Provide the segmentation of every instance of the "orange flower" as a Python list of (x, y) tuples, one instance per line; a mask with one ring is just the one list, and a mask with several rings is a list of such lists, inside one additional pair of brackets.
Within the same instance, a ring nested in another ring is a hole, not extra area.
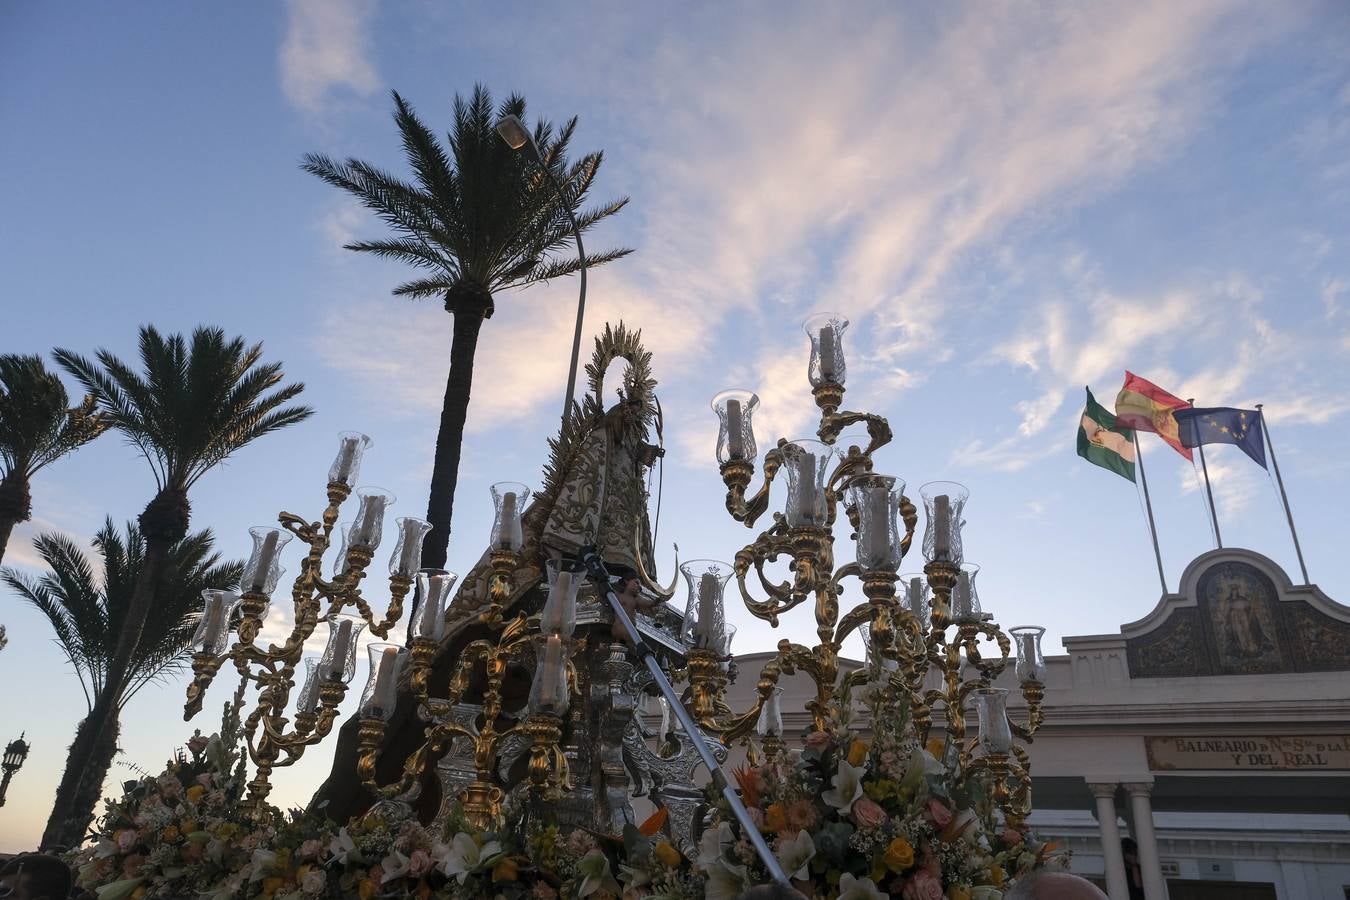
[(764, 831), (775, 832), (782, 830), (788, 826), (788, 820), (786, 806), (781, 802), (775, 802), (764, 811)]
[(746, 766), (738, 766), (733, 769), (733, 775), (741, 792), (742, 798), (745, 804), (750, 807), (759, 806), (758, 785), (758, 776), (753, 768)]
[(180, 830), (185, 835), (196, 832), (199, 828), (198, 822), (194, 819), (187, 819), (182, 822)]
[(162, 830), (161, 835), (162, 840), (169, 842), (176, 841), (180, 835), (179, 828), (171, 824), (167, 826)]
[(658, 833), (668, 819), (668, 809), (662, 806), (639, 826), (640, 833), (646, 836), (652, 836)]
[(929, 754), (938, 759), (941, 759), (945, 750), (945, 743), (943, 738), (933, 737), (927, 741), (926, 748)]
[(1007, 876), (1001, 866), (996, 864), (990, 867), (990, 879), (994, 886), (1002, 886)]
[(682, 859), (680, 852), (667, 841), (664, 840), (657, 842), (653, 850), (653, 854), (658, 862), (667, 867), (673, 869), (679, 866)]
[(855, 766), (861, 765), (866, 758), (868, 751), (868, 745), (863, 739), (855, 739), (852, 743), (849, 749), (847, 758), (850, 765)]
[(946, 894), (947, 900), (970, 900), (971, 894), (969, 887), (958, 885), (953, 885), (947, 889)]
[(280, 890), (284, 883), (284, 879), (278, 876), (270, 876), (264, 878), (262, 884), (264, 898), (270, 898), (274, 896), (278, 890)]
[(883, 860), (892, 871), (900, 873), (911, 867), (914, 863), (914, 850), (911, 844), (903, 837), (896, 837), (887, 847), (883, 855)]
[(186, 799), (191, 803), (195, 805), (200, 801), (206, 790), (205, 786), (199, 785), (194, 785), (185, 792)]
[(500, 860), (494, 867), (492, 871), (492, 880), (494, 883), (499, 882), (507, 882), (516, 880), (518, 876), (518, 866), (515, 860), (509, 857)]

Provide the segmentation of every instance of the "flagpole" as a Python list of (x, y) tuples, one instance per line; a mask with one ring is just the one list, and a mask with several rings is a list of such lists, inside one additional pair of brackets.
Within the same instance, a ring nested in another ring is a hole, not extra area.
[(1269, 433), (1268, 426), (1264, 418), (1263, 404), (1256, 404), (1267, 447), (1270, 453), (1271, 459), (1285, 512), (1290, 529), (1302, 575), (1304, 584), (1311, 584), (1289, 505), (1272, 442)]
[[(1203, 442), (1197, 442), (1205, 485), (1217, 547), (1223, 549), (1222, 539), (1217, 519), (1217, 514), (1207, 469), (1203, 447)], [(1187, 401), (1192, 407), (1194, 403), (1193, 398)]]
[(1142, 458), (1142, 455), (1137, 435), (1137, 430), (1131, 429), (1132, 440), (1135, 446), (1136, 460), (1145, 499), (1148, 522), (1163, 595), (1167, 595), (1168, 591), (1153, 514)]

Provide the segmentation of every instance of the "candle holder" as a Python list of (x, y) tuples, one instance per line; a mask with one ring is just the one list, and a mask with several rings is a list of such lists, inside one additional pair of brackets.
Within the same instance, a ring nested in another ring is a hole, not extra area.
[(954, 482), (935, 481), (921, 486), (920, 493), (923, 499), (927, 516), (927, 527), (924, 534), (923, 549), (925, 559), (930, 562), (949, 562), (959, 566), (963, 560), (962, 532), (964, 508), (970, 493), (964, 486)]
[(848, 320), (837, 313), (824, 312), (812, 316), (805, 320), (803, 327), (811, 341), (811, 352), (808, 367), (808, 376), (816, 402), (821, 409), (830, 412), (838, 408), (842, 401), (846, 370), (841, 337), (849, 324)]
[(254, 543), (250, 557), (241, 575), (240, 582), (247, 592), (271, 597), (284, 571), (280, 565), (280, 555), (293, 536), (283, 529), (267, 526), (256, 526), (248, 530)]
[(752, 422), (752, 417), (760, 402), (759, 397), (751, 391), (739, 389), (721, 391), (712, 399), (712, 407), (719, 420), (719, 430), (716, 454), (719, 465), (724, 467), (734, 462), (752, 461), (758, 457)]
[(721, 643), (726, 624), (724, 614), (724, 589), (733, 572), (732, 567), (724, 562), (706, 559), (687, 560), (678, 568), (686, 580), (688, 591), (681, 636), (686, 643), (698, 649), (714, 651), (714, 656)]

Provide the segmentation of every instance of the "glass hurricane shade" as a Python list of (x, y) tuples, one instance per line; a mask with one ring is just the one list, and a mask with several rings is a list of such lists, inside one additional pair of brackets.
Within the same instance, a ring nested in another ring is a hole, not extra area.
[(979, 571), (979, 565), (966, 563), (961, 565), (957, 580), (952, 590), (950, 612), (952, 620), (956, 622), (965, 622), (979, 620), (982, 616), (982, 610), (975, 581)]
[(252, 552), (241, 575), (240, 584), (244, 592), (270, 596), (276, 588), (283, 570), (280, 564), (281, 551), (292, 538), (292, 534), (282, 528), (267, 526), (256, 526), (249, 529), (253, 542)]
[(31, 748), (22, 736), (6, 745), (3, 758), (3, 769), (10, 771), (16, 771), (21, 768), (29, 753)]
[(903, 593), (903, 609), (916, 617), (921, 625), (926, 629), (931, 618), (930, 589), (925, 575), (918, 573), (909, 573), (900, 575)]
[(339, 436), (339, 448), (338, 453), (330, 469), (328, 479), (330, 484), (341, 484), (350, 488), (355, 485), (358, 475), (363, 454), (372, 444), (371, 438), (359, 432), (342, 432)]
[(339, 551), (334, 559), (333, 574), (335, 578), (343, 576), (349, 570), (348, 557), (350, 546), (350, 536), (354, 526), (353, 522), (339, 526), (339, 531), (341, 538)]
[(418, 603), (416, 612), (409, 626), (414, 637), (438, 641), (444, 636), (445, 620), (445, 611), (450, 600), (452, 589), (458, 578), (457, 574), (443, 569), (426, 569), (419, 572), (416, 577)]
[(561, 717), (566, 713), (569, 703), (569, 691), (567, 679), (567, 648), (562, 637), (556, 634), (541, 636), (537, 643), (537, 660), (528, 701), (528, 709), (531, 714), (547, 714)]
[(1015, 667), (1015, 673), (1019, 682), (1024, 684), (1029, 682), (1044, 683), (1046, 675), (1046, 667), (1041, 645), (1045, 629), (1039, 626), (1017, 626), (1009, 629), (1017, 657)]
[(368, 645), (369, 673), (359, 706), (359, 716), (389, 721), (397, 705), (399, 677), (408, 654), (406, 649), (392, 643), (376, 642)]
[(978, 743), (985, 754), (996, 754), (1005, 755), (1011, 751), (1013, 738), (1006, 710), (1008, 690), (995, 688), (982, 688), (974, 691), (972, 697), (979, 721), (979, 730)]
[(732, 389), (720, 392), (713, 399), (711, 405), (719, 420), (719, 431), (716, 452), (718, 464), (723, 465), (733, 460), (753, 460), (757, 458), (757, 450), (752, 423), (753, 414), (761, 402), (755, 393), (742, 389)]
[(386, 511), (397, 500), (393, 494), (381, 488), (375, 487), (366, 487), (356, 490), (360, 501), (356, 516), (351, 525), (348, 535), (349, 549), (363, 548), (372, 551), (378, 548), (382, 540), (384, 516)]
[(703, 559), (687, 561), (679, 567), (688, 584), (688, 594), (681, 633), (686, 643), (699, 648), (720, 651), (724, 642), (725, 626), (723, 596), (726, 584), (733, 573), (732, 566), (724, 562)]
[(925, 484), (920, 489), (925, 508), (927, 520), (923, 543), (924, 559), (929, 562), (938, 561), (952, 562), (959, 565), (962, 560), (962, 541), (961, 530), (964, 524), (962, 517), (965, 504), (969, 497), (969, 490), (959, 483), (938, 481)]
[(864, 644), (867, 666), (890, 672), (898, 670), (899, 666), (898, 661), (886, 657), (878, 653), (873, 645), (871, 623), (866, 622), (859, 624), (859, 632)]
[(541, 612), (540, 629), (543, 634), (557, 634), (569, 639), (575, 631), (577, 612), (577, 596), (585, 581), (585, 570), (574, 568), (574, 564), (560, 560), (549, 560), (546, 565), (548, 577), (548, 595)]
[(780, 687), (774, 687), (771, 693), (762, 706), (756, 726), (756, 732), (761, 737), (781, 737), (783, 730), (783, 723), (781, 711), (781, 699), (784, 689)]
[(233, 591), (218, 589), (204, 589), (202, 593), (204, 604), (202, 616), (194, 633), (191, 643), (194, 651), (219, 656), (223, 654), (228, 644), (231, 631), (231, 619), (240, 602), (240, 595)]
[(804, 321), (803, 328), (810, 339), (811, 347), (808, 375), (812, 388), (827, 383), (843, 385), (845, 381), (845, 362), (842, 347), (842, 336), (850, 322), (840, 314), (832, 312), (823, 312), (813, 315)]
[(856, 509), (859, 519), (856, 548), (856, 561), (865, 572), (896, 572), (901, 560), (901, 539), (898, 516), (900, 501), (905, 486), (903, 481), (893, 477), (873, 474), (862, 476), (853, 480), (846, 492), (848, 503)]
[(296, 713), (313, 713), (317, 710), (319, 703), (319, 661), (313, 658), (305, 659), (306, 669), (306, 679), (297, 699)]
[(825, 484), (829, 465), (834, 454), (834, 449), (816, 440), (800, 439), (785, 446), (782, 450), (787, 481), (786, 519), (789, 526), (823, 526), (827, 519)]
[(718, 654), (729, 661), (731, 656), (731, 650), (735, 635), (737, 630), (736, 626), (727, 623), (723, 625), (723, 633), (722, 638), (717, 647)]
[(521, 517), (530, 496), (530, 489), (523, 484), (514, 482), (501, 482), (491, 485), (490, 491), (494, 506), (494, 520), (492, 528), (490, 548), (494, 550), (519, 551), (523, 544), (523, 530)]
[(342, 614), (334, 614), (327, 618), (330, 628), (328, 640), (319, 664), (320, 674), (325, 680), (349, 683), (355, 674), (357, 653), (359, 637), (366, 624), (363, 618), (354, 615)]
[(421, 567), (422, 547), (425, 534), (433, 528), (429, 522), (415, 517), (403, 517), (396, 520), (398, 535), (397, 543), (389, 563), (389, 571), (391, 575), (413, 578)]

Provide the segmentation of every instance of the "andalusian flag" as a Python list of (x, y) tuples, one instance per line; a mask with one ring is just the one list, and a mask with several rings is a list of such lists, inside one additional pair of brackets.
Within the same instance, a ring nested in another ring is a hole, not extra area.
[(1078, 455), (1097, 465), (1117, 473), (1131, 481), (1135, 482), (1135, 452), (1132, 430), (1117, 423), (1117, 416), (1096, 402), (1091, 392), (1087, 389), (1086, 405), (1082, 414), (1077, 439)]
[(1167, 443), (1188, 460), (1193, 460), (1191, 450), (1182, 443), (1177, 422), (1173, 414), (1176, 409), (1185, 408), (1191, 405), (1146, 380), (1126, 370), (1125, 382), (1116, 400), (1116, 418), (1121, 425), (1138, 430), (1155, 432)]

